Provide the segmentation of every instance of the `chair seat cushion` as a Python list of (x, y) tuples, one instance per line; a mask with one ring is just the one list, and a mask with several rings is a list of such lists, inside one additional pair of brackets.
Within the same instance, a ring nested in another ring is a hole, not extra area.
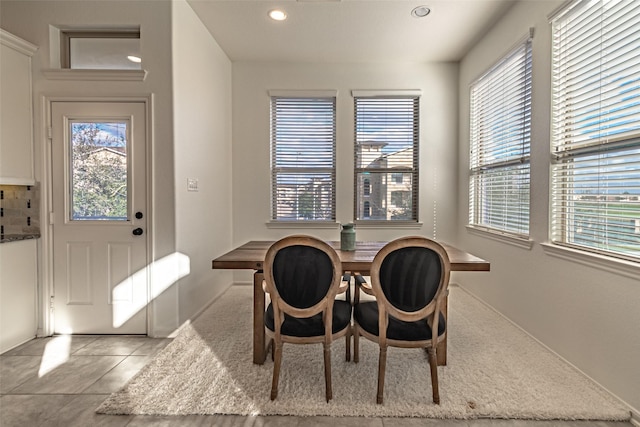
[[(387, 331), (387, 338), (397, 340), (410, 341), (431, 340), (432, 336), (431, 330), (426, 321), (408, 322), (399, 320), (389, 315), (389, 325)], [(366, 331), (374, 335), (379, 335), (378, 302), (363, 302), (358, 304), (354, 308), (354, 317), (358, 324)], [(441, 312), (438, 327), (438, 336), (442, 335), (446, 331), (446, 326), (444, 317)]]
[[(321, 336), (325, 334), (324, 325), (322, 319), (322, 312), (316, 315), (308, 318), (294, 318), (285, 314), (285, 319), (281, 328), (281, 334), (290, 336), (303, 337)], [(336, 333), (344, 329), (350, 324), (351, 318), (351, 305), (348, 301), (336, 300), (334, 303), (333, 314), (332, 333)], [(272, 303), (268, 305), (265, 315), (265, 325), (270, 331), (275, 331), (273, 310)]]

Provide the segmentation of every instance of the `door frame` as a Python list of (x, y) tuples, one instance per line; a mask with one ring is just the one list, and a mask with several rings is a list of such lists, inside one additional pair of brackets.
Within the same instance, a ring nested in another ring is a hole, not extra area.
[[(83, 102), (106, 103), (110, 102), (131, 103), (143, 103), (145, 108), (146, 139), (145, 143), (146, 185), (146, 211), (147, 223), (144, 235), (146, 251), (146, 269), (150, 266), (154, 258), (153, 253), (153, 180), (153, 144), (154, 140), (153, 129), (153, 95), (139, 96), (94, 96), (93, 97), (42, 95), (42, 108), (43, 114), (40, 150), (41, 150), (41, 210), (40, 214), (41, 222), (40, 275), (37, 306), (39, 314), (39, 325), (37, 336), (41, 337), (53, 335), (54, 329), (53, 298), (55, 293), (54, 288), (53, 261), (53, 219), (52, 215), (53, 201), (52, 124), (52, 104), (56, 102)], [(151, 298), (150, 274), (147, 274), (147, 293), (146, 312), (147, 336), (154, 336), (153, 309)]]

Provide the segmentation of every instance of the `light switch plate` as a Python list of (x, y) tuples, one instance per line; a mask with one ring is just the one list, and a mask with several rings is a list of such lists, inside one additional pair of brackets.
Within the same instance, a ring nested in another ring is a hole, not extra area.
[(198, 179), (196, 178), (188, 178), (187, 181), (187, 190), (190, 191), (198, 191)]

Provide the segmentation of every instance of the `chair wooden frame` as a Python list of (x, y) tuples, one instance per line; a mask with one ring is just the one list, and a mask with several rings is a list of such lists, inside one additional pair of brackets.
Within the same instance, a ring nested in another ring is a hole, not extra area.
[[(427, 349), (432, 383), (433, 403), (440, 404), (437, 371), (437, 360), (436, 349), (438, 344), (445, 339), (446, 331), (439, 337), (438, 332), (440, 315), (446, 303), (450, 273), (450, 262), (446, 251), (438, 242), (419, 236), (412, 236), (394, 240), (383, 247), (376, 255), (373, 261), (370, 273), (371, 284), (367, 283), (361, 275), (354, 273), (356, 277), (356, 291), (354, 295), (354, 305), (359, 304), (360, 289), (367, 294), (374, 296), (377, 302), (379, 317), (379, 336), (369, 333), (360, 326), (354, 316), (353, 334), (354, 340), (354, 362), (359, 362), (359, 337), (361, 336), (378, 343), (380, 348), (378, 378), (377, 403), (382, 405), (384, 387), (387, 350), (388, 346), (407, 348), (422, 348)], [(416, 312), (409, 312), (398, 309), (387, 299), (382, 289), (380, 281), (380, 268), (387, 255), (399, 249), (408, 247), (422, 247), (432, 250), (439, 256), (442, 265), (440, 281), (434, 297), (426, 306)], [(430, 327), (433, 339), (427, 340), (414, 341), (396, 340), (387, 338), (387, 328), (389, 321), (389, 314), (400, 321), (413, 322), (425, 319)]]
[[(271, 401), (277, 397), (279, 376), (282, 358), (283, 343), (304, 344), (322, 343), (324, 348), (324, 363), (326, 394), (327, 403), (332, 399), (331, 368), (331, 345), (334, 340), (346, 336), (346, 360), (350, 361), (350, 350), (351, 322), (342, 330), (332, 333), (334, 303), (336, 295), (346, 292), (349, 286), (348, 282), (343, 281), (341, 261), (335, 250), (326, 243), (314, 237), (303, 235), (294, 235), (282, 239), (276, 242), (268, 249), (265, 259), (263, 288), (270, 297), (274, 314), (274, 332), (265, 326), (265, 332), (270, 341), (274, 363), (271, 396)], [(330, 259), (333, 267), (333, 278), (326, 296), (320, 301), (311, 307), (305, 308), (297, 308), (288, 304), (281, 298), (276, 286), (273, 271), (273, 263), (278, 252), (287, 247), (296, 245), (314, 247), (326, 253)], [(324, 335), (304, 337), (285, 335), (281, 333), (281, 327), (286, 314), (293, 317), (306, 318), (313, 316), (321, 312), (325, 331)]]

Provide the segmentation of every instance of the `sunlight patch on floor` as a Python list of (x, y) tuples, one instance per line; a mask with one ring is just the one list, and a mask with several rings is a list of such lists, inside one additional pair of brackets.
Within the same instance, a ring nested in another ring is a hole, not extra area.
[(38, 374), (39, 379), (68, 361), (70, 354), (70, 348), (72, 337), (69, 335), (62, 335), (52, 338), (46, 345), (43, 354)]

